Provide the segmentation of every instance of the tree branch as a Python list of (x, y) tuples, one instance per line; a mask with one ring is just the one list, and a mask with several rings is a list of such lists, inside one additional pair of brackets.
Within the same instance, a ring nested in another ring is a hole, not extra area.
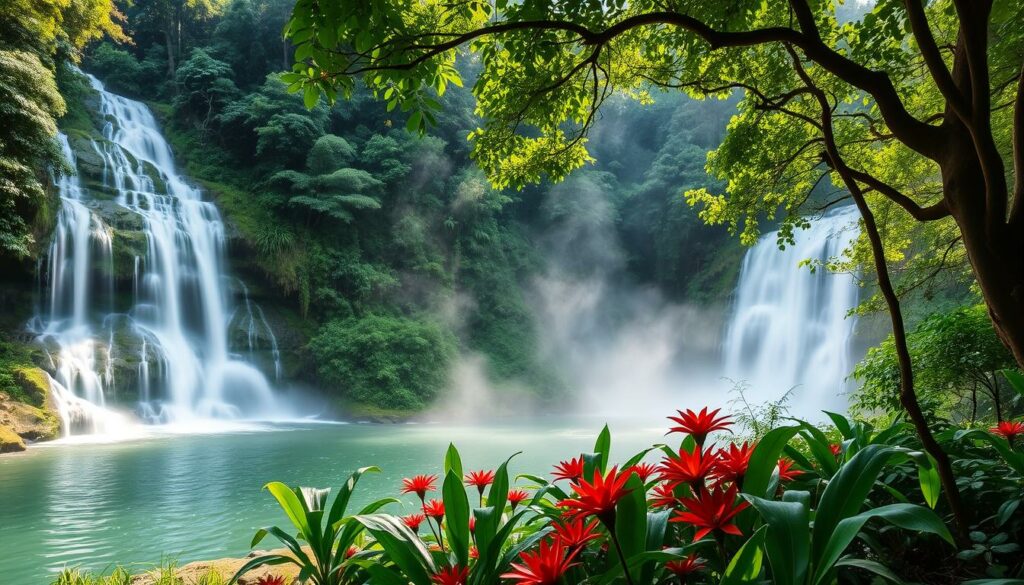
[(1014, 104), (1012, 135), (1013, 155), (1013, 162), (1015, 182), (1013, 199), (1009, 222), (1014, 226), (1019, 226), (1024, 216), (1024, 172), (1024, 65), (1022, 65), (1017, 84), (1017, 93)]
[(970, 119), (971, 109), (965, 97), (956, 85), (949, 70), (946, 65), (937, 45), (926, 16), (922, 0), (904, 0), (905, 5), (911, 29), (921, 51), (925, 63), (938, 88), (953, 110), (965, 123)]
[(919, 221), (931, 221), (940, 219), (950, 215), (950, 210), (943, 199), (932, 205), (922, 207), (906, 195), (887, 183), (866, 172), (850, 168), (849, 172), (856, 180), (869, 186), (904, 209)]

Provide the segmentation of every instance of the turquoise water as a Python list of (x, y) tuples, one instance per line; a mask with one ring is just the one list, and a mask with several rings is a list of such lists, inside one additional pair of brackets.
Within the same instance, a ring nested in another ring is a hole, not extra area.
[[(295, 485), (337, 487), (355, 468), (377, 464), (384, 472), (363, 478), (352, 504), (358, 505), (397, 493), (401, 478), (413, 473), (438, 473), (449, 441), (455, 441), (467, 469), (494, 468), (510, 455), (523, 450), (510, 467), (513, 472), (547, 473), (558, 460), (591, 450), (603, 420), (548, 420), (508, 422), (480, 426), (341, 424), (258, 425), (225, 433), (155, 435), (115, 443), (39, 445), (22, 454), (0, 456), (0, 585), (47, 585), (57, 571), (68, 565), (103, 571), (117, 564), (143, 567), (171, 559), (181, 562), (245, 554), (254, 530), (269, 523), (287, 523), (271, 496), (260, 488), (274, 479)], [(613, 459), (621, 460), (663, 438), (664, 419), (613, 424)], [(409, 504), (391, 509), (402, 514), (414, 508)]]

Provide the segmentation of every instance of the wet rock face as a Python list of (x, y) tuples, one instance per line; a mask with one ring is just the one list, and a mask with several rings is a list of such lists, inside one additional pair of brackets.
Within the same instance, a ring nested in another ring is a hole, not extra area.
[(7, 426), (0, 425), (0, 453), (16, 452), (23, 451), (26, 449), (24, 442), (20, 436)]

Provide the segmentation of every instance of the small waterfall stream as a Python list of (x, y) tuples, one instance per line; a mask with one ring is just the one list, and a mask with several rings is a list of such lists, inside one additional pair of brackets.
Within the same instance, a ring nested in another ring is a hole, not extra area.
[(749, 385), (750, 395), (758, 400), (775, 400), (793, 387), (793, 399), (790, 403), (794, 413), (802, 416), (813, 415), (822, 409), (845, 410), (845, 380), (852, 368), (850, 342), (856, 320), (847, 313), (858, 303), (858, 287), (852, 274), (832, 274), (820, 266), (815, 272), (800, 263), (805, 260), (823, 262), (841, 255), (858, 235), (856, 209), (852, 206), (833, 210), (811, 224), (810, 229), (797, 231), (794, 244), (778, 250), (776, 232), (767, 234), (747, 253), (742, 266), (733, 314), (727, 329), (723, 347), (724, 375), (737, 382), (743, 381)]
[[(282, 416), (269, 382), (260, 370), (229, 350), (229, 327), (235, 312), (225, 258), (225, 230), (217, 208), (175, 170), (173, 155), (151, 112), (143, 104), (105, 91), (100, 81), (88, 76), (100, 99), (100, 112), (106, 121), (103, 141), (91, 140), (91, 147), (102, 161), (103, 192), (113, 193), (118, 211), (139, 216), (145, 251), (135, 256), (131, 282), (118, 291), (114, 281), (115, 232), (96, 210), (102, 197), (85, 188), (77, 174), (58, 177), (55, 182), (62, 202), (47, 267), (49, 302), (30, 325), (51, 355), (55, 396), (63, 413), (81, 413), (67, 418), (67, 433), (102, 432), (102, 417), (116, 383), (114, 360), (137, 361), (137, 379), (132, 383), (140, 416), (150, 422), (172, 422), (216, 418), (268, 418)], [(239, 318), (245, 319), (251, 355), (257, 330), (274, 338), (260, 308), (252, 305), (245, 290)], [(72, 165), (79, 166), (67, 136), (59, 135), (64, 154)], [(131, 295), (130, 309), (117, 313), (117, 295)], [(276, 377), (280, 373), (276, 341), (272, 341)], [(131, 347), (132, 356), (116, 355), (125, 346)]]

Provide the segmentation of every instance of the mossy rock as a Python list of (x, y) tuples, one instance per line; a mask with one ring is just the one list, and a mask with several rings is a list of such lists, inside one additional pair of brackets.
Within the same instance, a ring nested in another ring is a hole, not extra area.
[(10, 429), (24, 440), (39, 441), (52, 440), (60, 437), (62, 428), (61, 421), (52, 397), (49, 380), (45, 371), (37, 367), (18, 367), (13, 370), (14, 376), (24, 395), (30, 399), (30, 404), (14, 400), (6, 394), (0, 392), (0, 424)]
[(50, 392), (50, 385), (49, 380), (45, 371), (38, 367), (18, 367), (13, 370), (15, 379), (26, 395), (31, 399), (33, 404), (37, 406), (43, 406), (49, 398)]
[(24, 442), (20, 436), (7, 426), (0, 426), (0, 453), (17, 452), (24, 451), (26, 447)]

